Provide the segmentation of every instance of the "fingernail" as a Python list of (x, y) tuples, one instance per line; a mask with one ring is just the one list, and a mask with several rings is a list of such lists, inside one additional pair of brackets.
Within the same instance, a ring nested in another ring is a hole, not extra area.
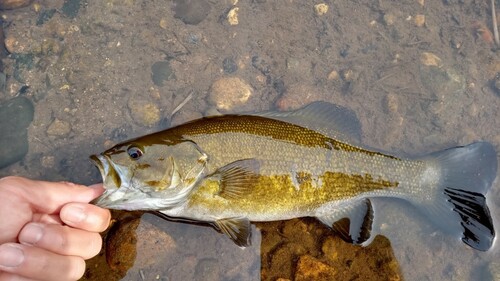
[(37, 243), (42, 237), (44, 233), (44, 229), (43, 228), (40, 224), (34, 223), (30, 223), (25, 226), (21, 232), (19, 236), (19, 240), (24, 244), (30, 244), (32, 245)]
[(83, 209), (81, 207), (73, 206), (68, 206), (64, 211), (63, 215), (65, 215), (61, 217), (61, 219), (66, 222), (77, 223), (82, 222), (87, 216)]
[(7, 267), (15, 267), (20, 265), (24, 260), (24, 252), (18, 247), (13, 246), (8, 244), (3, 244), (5, 245), (0, 245), (0, 266)]

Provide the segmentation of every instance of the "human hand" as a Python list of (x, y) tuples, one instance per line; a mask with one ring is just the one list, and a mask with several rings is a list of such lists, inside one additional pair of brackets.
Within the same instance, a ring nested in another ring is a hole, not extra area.
[(102, 245), (102, 240), (99, 234), (107, 228), (111, 217), (109, 211), (87, 203), (104, 192), (101, 184), (91, 188), (66, 182), (54, 182), (36, 181), (18, 177), (6, 177), (0, 179), (0, 281), (9, 280), (77, 280), (83, 276), (85, 269), (85, 260), (98, 254)]

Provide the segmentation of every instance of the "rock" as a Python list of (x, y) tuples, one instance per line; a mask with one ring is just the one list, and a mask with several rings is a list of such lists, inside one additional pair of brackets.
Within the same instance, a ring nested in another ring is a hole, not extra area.
[(314, 7), (315, 11), (318, 16), (321, 16), (327, 13), (328, 11), (329, 6), (328, 5), (324, 3), (319, 3), (321, 4), (316, 4)]
[(175, 79), (175, 76), (169, 62), (167, 61), (158, 61), (153, 64), (151, 68), (152, 74), (152, 79), (154, 84), (160, 87), (164, 86), (164, 82), (173, 79)]
[(156, 226), (151, 222), (141, 218), (141, 222), (135, 231), (137, 242), (136, 246), (137, 252), (135, 260), (135, 266), (146, 267), (157, 263), (158, 259), (162, 260), (162, 259), (166, 260), (166, 257), (174, 255), (177, 247), (175, 240), (167, 233)]
[(217, 281), (221, 280), (220, 271), (219, 261), (217, 259), (213, 258), (204, 258), (206, 259), (201, 259), (195, 267), (194, 280), (199, 281)]
[(428, 52), (423, 52), (421, 55), (420, 59), (422, 64), (426, 66), (432, 66), (441, 67), (442, 65), (441, 59), (439, 57), (432, 53)]
[(383, 19), (384, 25), (388, 26), (392, 26), (394, 24), (395, 20), (395, 16), (393, 14), (387, 13), (389, 14), (384, 14)]
[(228, 12), (227, 17), (228, 23), (231, 25), (238, 25), (239, 22), (238, 17), (239, 8), (238, 7), (234, 7)]
[(328, 265), (321, 262), (315, 258), (309, 255), (305, 255), (300, 257), (297, 265), (295, 276), (295, 281), (303, 281), (326, 280), (335, 280), (335, 269)]
[(287, 89), (285, 93), (278, 98), (275, 104), (277, 108), (281, 111), (285, 111), (294, 110), (304, 106), (312, 102), (316, 101), (321, 100), (321, 96), (319, 95), (317, 90), (312, 86), (301, 83), (297, 83), (299, 84), (290, 85)]
[(41, 159), (41, 163), (42, 167), (47, 168), (53, 168), (55, 165), (55, 157), (51, 155), (49, 156), (43, 156)]
[(212, 84), (209, 95), (209, 103), (213, 104), (219, 111), (231, 111), (243, 106), (249, 99), (253, 94), (253, 89), (248, 83), (241, 79), (236, 77), (224, 77), (217, 80)]
[(422, 84), (431, 92), (440, 96), (441, 97), (446, 97), (453, 93), (457, 93), (463, 91), (466, 85), (465, 78), (454, 70), (450, 68), (441, 67), (440, 68), (433, 65), (429, 67), (425, 66), (420, 67), (420, 76)]
[(238, 66), (235, 61), (231, 58), (225, 58), (223, 61), (223, 69), (225, 73), (230, 74), (235, 72), (238, 70)]
[(161, 119), (161, 115), (160, 110), (156, 104), (141, 97), (131, 96), (128, 102), (128, 107), (130, 114), (132, 118), (137, 124), (142, 126), (151, 127), (157, 124)]
[(23, 97), (17, 97), (0, 104), (0, 130), (2, 133), (0, 136), (0, 156), (0, 169), (10, 165), (22, 159), (28, 151), (28, 147), (27, 128), (33, 120), (34, 112), (34, 107), (30, 100)]
[(62, 137), (67, 136), (71, 131), (71, 125), (67, 122), (56, 118), (48, 127), (47, 130), (47, 134), (51, 136), (55, 136)]
[(174, 17), (179, 19), (183, 21), (184, 23), (193, 25), (197, 25), (206, 18), (210, 11), (211, 7), (207, 1), (203, 0), (174, 0), (173, 10), (175, 14)]
[(61, 9), (62, 13), (68, 17), (72, 19), (75, 18), (78, 14), (80, 8), (81, 0), (65, 0), (65, 1)]
[(419, 14), (417, 15), (416, 15), (414, 20), (415, 24), (417, 27), (421, 27), (425, 25), (425, 15)]
[(107, 263), (111, 269), (123, 272), (125, 272), (134, 265), (137, 252), (136, 250), (137, 238), (135, 232), (140, 222), (140, 218), (128, 218), (123, 220), (114, 222), (106, 236), (105, 247)]
[(31, 4), (32, 0), (0, 0), (0, 9), (2, 10), (6, 10), (19, 8), (27, 6)]

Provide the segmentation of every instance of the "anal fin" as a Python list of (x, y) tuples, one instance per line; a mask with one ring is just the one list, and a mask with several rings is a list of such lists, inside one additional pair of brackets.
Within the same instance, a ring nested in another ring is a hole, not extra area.
[(344, 241), (355, 244), (361, 244), (367, 241), (371, 235), (373, 220), (373, 208), (369, 199), (365, 199), (358, 202), (341, 207), (334, 210), (329, 214), (318, 217), (318, 219), (338, 233), (339, 235)]

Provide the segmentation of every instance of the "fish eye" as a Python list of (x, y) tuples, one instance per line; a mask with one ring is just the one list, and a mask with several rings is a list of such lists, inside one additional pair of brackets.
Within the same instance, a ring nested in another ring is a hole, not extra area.
[(135, 146), (130, 146), (127, 150), (128, 155), (132, 158), (132, 159), (137, 160), (143, 155), (143, 152), (139, 147)]

